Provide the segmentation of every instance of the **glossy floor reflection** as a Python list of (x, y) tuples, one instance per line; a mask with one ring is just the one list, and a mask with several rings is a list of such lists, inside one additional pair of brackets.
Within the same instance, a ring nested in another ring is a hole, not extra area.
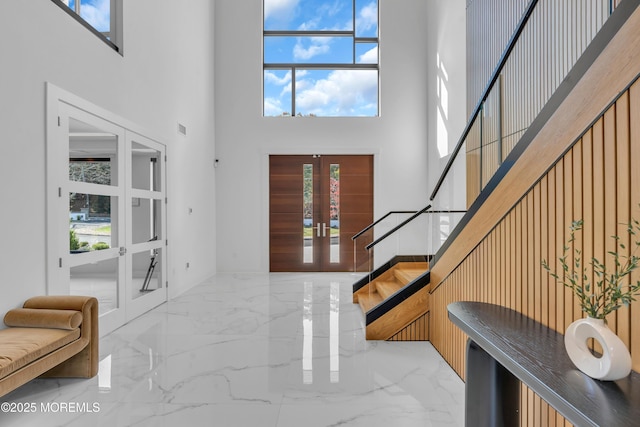
[[(0, 399), (22, 409), (23, 413), (0, 412), (0, 426), (212, 426), (273, 427), (354, 426), (462, 426), (464, 422), (464, 384), (428, 342), (366, 342), (359, 307), (351, 303), (351, 285), (357, 278), (350, 273), (289, 274), (221, 274), (138, 318), (102, 339), (100, 345), (101, 362), (99, 376), (89, 380), (36, 380)], [(25, 413), (28, 406), (36, 412)]]

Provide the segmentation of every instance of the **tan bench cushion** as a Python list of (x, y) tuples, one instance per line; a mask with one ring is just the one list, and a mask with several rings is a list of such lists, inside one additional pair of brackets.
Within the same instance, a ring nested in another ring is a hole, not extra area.
[(79, 338), (81, 333), (79, 329), (72, 330), (33, 328), (9, 328), (0, 330), (0, 379), (45, 355)]
[(82, 322), (82, 312), (75, 310), (43, 309), (24, 308), (19, 308), (8, 311), (4, 318), (4, 322), (8, 327), (48, 328), (72, 330), (78, 328)]

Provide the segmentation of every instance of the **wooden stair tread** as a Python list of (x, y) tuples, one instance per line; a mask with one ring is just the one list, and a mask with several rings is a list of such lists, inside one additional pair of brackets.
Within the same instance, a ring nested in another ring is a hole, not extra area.
[(402, 284), (395, 281), (382, 281), (380, 282), (376, 282), (376, 288), (377, 292), (384, 301), (390, 296), (402, 288), (403, 286)]
[(363, 294), (359, 295), (358, 302), (363, 312), (366, 313), (374, 307), (383, 301), (382, 296), (376, 292), (371, 292), (373, 293)]
[[(402, 338), (393, 340), (428, 340), (428, 326), (424, 326), (424, 321), (428, 324), (428, 320), (418, 320), (426, 316), (429, 310), (428, 303), (429, 285), (427, 285), (397, 304), (382, 316), (365, 327), (366, 339), (389, 339), (402, 332)], [(403, 261), (395, 264), (381, 273), (374, 279), (354, 292), (354, 303), (357, 302), (365, 315), (386, 300), (429, 270), (429, 263), (424, 261)], [(422, 322), (416, 327), (413, 322)]]
[(394, 265), (395, 268), (402, 269), (422, 269), (426, 271), (429, 267), (429, 262), (421, 261), (418, 261), (414, 262), (400, 262)]
[(422, 269), (418, 268), (408, 268), (399, 268), (394, 271), (395, 277), (405, 285), (411, 282), (421, 275), (425, 273), (428, 269), (426, 268)]

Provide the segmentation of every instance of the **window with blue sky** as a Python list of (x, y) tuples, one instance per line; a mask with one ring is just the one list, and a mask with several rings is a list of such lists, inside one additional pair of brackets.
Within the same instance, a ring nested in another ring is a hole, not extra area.
[(86, 27), (103, 39), (111, 46), (118, 51), (121, 44), (120, 29), (120, 21), (119, 6), (122, 0), (52, 0)]
[(106, 33), (110, 32), (110, 20), (111, 0), (62, 0), (62, 2), (86, 21), (97, 30), (102, 33)]
[(377, 116), (379, 112), (378, 97), (379, 75), (378, 48), (378, 0), (264, 0), (263, 85), (264, 89), (264, 116)]

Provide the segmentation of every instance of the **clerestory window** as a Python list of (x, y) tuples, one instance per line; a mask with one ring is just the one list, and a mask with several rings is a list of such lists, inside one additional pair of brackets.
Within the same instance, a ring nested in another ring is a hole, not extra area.
[(121, 26), (122, 20), (121, 10), (122, 0), (51, 0), (89, 30), (115, 50), (122, 53), (122, 30)]
[(263, 0), (263, 112), (264, 116), (361, 116), (370, 117), (379, 115), (379, 81), (378, 0)]

